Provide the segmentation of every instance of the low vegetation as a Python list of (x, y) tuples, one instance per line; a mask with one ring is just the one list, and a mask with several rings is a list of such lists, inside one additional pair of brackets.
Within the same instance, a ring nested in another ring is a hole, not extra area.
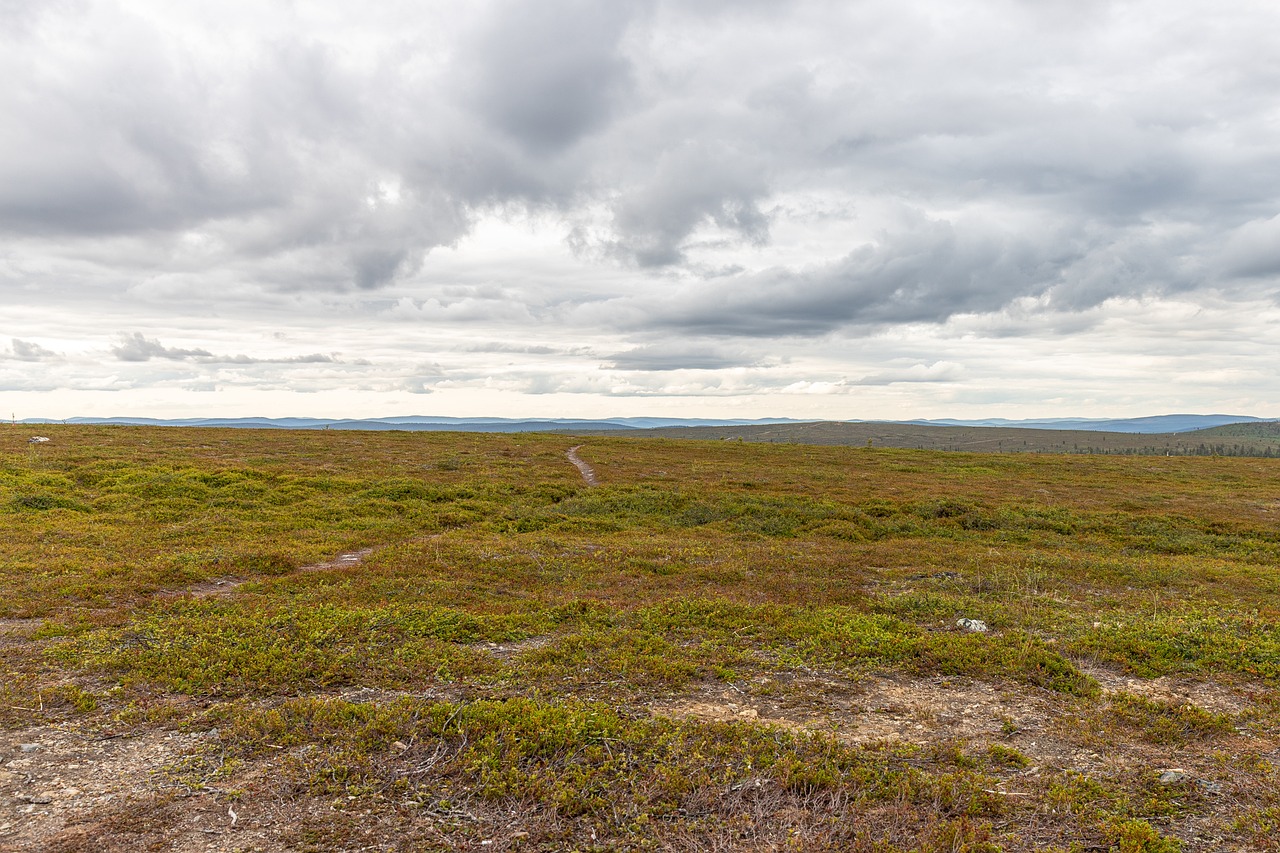
[[(29, 429), (6, 427), (0, 459), (0, 844), (20, 849), (162, 849), (217, 836), (226, 849), (1120, 850), (1279, 849), (1280, 803), (1280, 463), (1272, 459), (947, 453), (918, 450), (591, 437), (581, 451), (601, 481), (589, 489), (564, 452), (584, 440), (544, 435), (252, 431), (117, 427), (40, 427), (51, 442), (28, 446)], [(109, 798), (42, 792), (43, 779), (98, 775), (109, 757), (117, 774), (130, 743), (154, 745), (163, 762), (135, 766), (132, 787)], [(54, 743), (68, 731), (99, 751), (61, 763), (16, 745)]]

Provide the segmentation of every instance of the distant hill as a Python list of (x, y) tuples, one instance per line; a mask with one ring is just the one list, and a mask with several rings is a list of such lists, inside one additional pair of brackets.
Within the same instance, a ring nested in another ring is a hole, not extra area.
[(1179, 433), (1244, 422), (1258, 422), (1264, 419), (1248, 416), (1215, 414), (1207, 415), (1183, 414), (1170, 414), (1126, 419), (1096, 419), (1074, 418), (1020, 420), (995, 419), (975, 420), (925, 419), (908, 421), (914, 424), (944, 426), (968, 426), (1011, 427), (1015, 428), (1156, 434)]
[(1209, 438), (1243, 438), (1280, 440), (1280, 421), (1260, 421), (1251, 423), (1242, 423), (1220, 426), (1200, 431), (1196, 434)]
[(986, 452), (1084, 453), (1154, 455), (1280, 456), (1280, 422), (1266, 422), (1234, 425), (1181, 433), (1144, 434), (1131, 432), (1102, 432), (1082, 429), (1052, 430), (1041, 427), (946, 426), (894, 423), (817, 422), (794, 424), (666, 428), (613, 433), (624, 436), (850, 446), (869, 446), (914, 449)]
[[(416, 416), (334, 419), (296, 417), (274, 418), (263, 417), (162, 419), (131, 417), (78, 417), (61, 421), (39, 418), (24, 419), (22, 423), (52, 423), (216, 427), (270, 429), (309, 429), (506, 432), (605, 431), (701, 428), (718, 429), (744, 427), (764, 429), (772, 427), (796, 428), (800, 433), (827, 434), (833, 423), (884, 430), (899, 427), (949, 427), (1123, 433), (1151, 435), (1181, 433), (1229, 425), (1251, 426), (1277, 423), (1250, 416), (1173, 414), (1129, 419), (1096, 419), (1074, 418), (1011, 420), (1007, 419), (813, 422), (788, 418), (722, 419), (631, 417), (601, 419)], [(1268, 433), (1230, 433), (1239, 437), (1265, 437)], [(812, 428), (818, 423), (826, 424), (816, 431)], [(874, 437), (875, 433), (855, 433)]]

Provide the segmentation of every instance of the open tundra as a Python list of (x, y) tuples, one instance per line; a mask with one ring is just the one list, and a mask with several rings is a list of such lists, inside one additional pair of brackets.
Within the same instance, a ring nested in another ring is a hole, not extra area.
[(25, 850), (1078, 850), (1280, 850), (1280, 459), (999, 454), (539, 435), (253, 430), (43, 425), (2, 429), (0, 460), (0, 849)]

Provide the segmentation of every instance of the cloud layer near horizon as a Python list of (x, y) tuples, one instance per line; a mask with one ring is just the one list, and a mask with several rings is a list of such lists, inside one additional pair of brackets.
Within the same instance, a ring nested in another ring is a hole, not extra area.
[[(176, 4), (79, 0), (32, 4), (0, 2), (0, 114), (0, 282), (7, 309), (0, 321), (0, 387), (72, 415), (97, 392), (153, 392), (148, 406), (175, 410), (303, 393), (403, 409), (408, 395), (436, 391), (443, 406), (526, 406), (522, 414), (613, 414), (621, 397), (716, 407), (731, 398), (765, 416), (799, 408), (821, 416), (938, 415), (1019, 406), (1028, 414), (1116, 414), (1231, 407), (1263, 415), (1275, 392), (1275, 345), (1268, 336), (1280, 288), (1280, 64), (1274, 52), (1280, 17), (1273, 4), (1185, 2), (739, 2), (639, 0), (391, 4)], [(579, 402), (577, 411), (539, 412), (537, 398)]]

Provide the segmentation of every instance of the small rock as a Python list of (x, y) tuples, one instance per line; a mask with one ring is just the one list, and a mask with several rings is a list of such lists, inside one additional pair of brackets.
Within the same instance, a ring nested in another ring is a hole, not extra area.
[(1196, 783), (1206, 794), (1217, 795), (1222, 793), (1222, 787), (1220, 783), (1205, 779), (1197, 779)]
[(1177, 768), (1173, 768), (1162, 771), (1158, 780), (1161, 785), (1173, 785), (1180, 784), (1185, 781), (1188, 775), (1187, 771)]
[(975, 619), (962, 618), (957, 621), (956, 625), (966, 631), (977, 633), (985, 633), (989, 631), (989, 628), (985, 622)]
[(41, 748), (41, 744), (35, 743), (23, 743), (19, 745), (20, 752), (29, 753), (37, 751)]
[(19, 795), (17, 798), (22, 801), (33, 804), (48, 804), (52, 802), (53, 798), (49, 792), (32, 795)]

